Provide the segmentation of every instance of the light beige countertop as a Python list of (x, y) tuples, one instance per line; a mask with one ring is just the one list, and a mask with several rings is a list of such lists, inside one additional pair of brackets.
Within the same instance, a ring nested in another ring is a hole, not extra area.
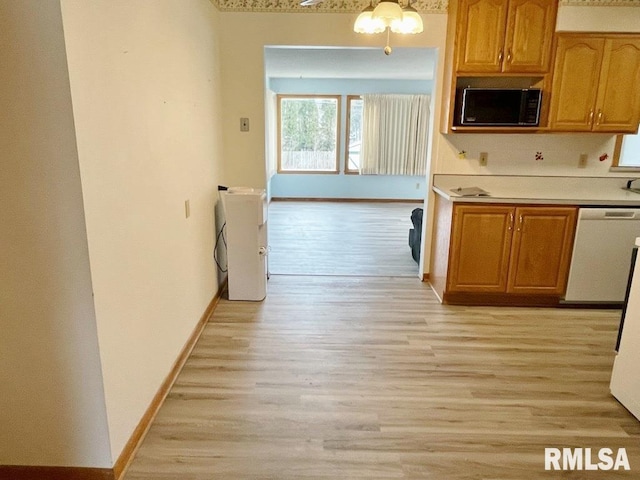
[[(452, 202), (488, 203), (562, 204), (584, 206), (603, 206), (640, 207), (640, 194), (622, 189), (629, 179), (636, 178), (632, 175), (628, 177), (569, 177), (485, 175), (460, 175), (434, 174), (433, 191)], [(488, 196), (463, 196), (453, 191), (460, 188), (464, 189), (476, 187), (488, 192)], [(632, 186), (640, 188), (640, 179)]]

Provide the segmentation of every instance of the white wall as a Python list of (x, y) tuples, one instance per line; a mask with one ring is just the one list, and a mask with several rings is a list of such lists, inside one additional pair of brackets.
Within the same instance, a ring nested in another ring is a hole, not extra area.
[(558, 31), (582, 31), (605, 32), (640, 32), (640, 8), (636, 7), (628, 7), (620, 6), (616, 7), (606, 6), (589, 6), (591, 7), (561, 5), (559, 8), (556, 27)]
[[(551, 134), (547, 135), (529, 134), (496, 134), (492, 135), (454, 134), (442, 136), (435, 173), (493, 175), (554, 175), (577, 176), (608, 176), (615, 144), (615, 136), (604, 134), (582, 134)], [(488, 152), (488, 164), (482, 168), (479, 164), (479, 152)], [(578, 168), (579, 156), (583, 153), (588, 154), (587, 168)], [(460, 158), (458, 152), (466, 151), (466, 158)], [(542, 154), (543, 160), (535, 160), (538, 152)], [(600, 157), (606, 158), (601, 162)]]
[(112, 467), (94, 310), (83, 204), (60, 8), (58, 0), (22, 0), (0, 2), (0, 200), (0, 465), (30, 465)]
[[(218, 12), (208, 0), (61, 0), (87, 226), (87, 233), (111, 447), (115, 461), (219, 286), (213, 256), (215, 232), (214, 207), (218, 198), (216, 186), (223, 181), (220, 130)], [(190, 200), (191, 216), (185, 219), (185, 201)]]

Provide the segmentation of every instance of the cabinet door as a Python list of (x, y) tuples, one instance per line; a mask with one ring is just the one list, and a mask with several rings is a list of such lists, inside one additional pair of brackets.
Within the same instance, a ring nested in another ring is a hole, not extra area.
[(605, 40), (604, 51), (597, 102), (597, 110), (593, 130), (605, 132), (626, 132), (633, 133), (637, 132), (640, 109), (640, 38), (632, 39), (614, 39), (610, 38)]
[(457, 25), (456, 39), (457, 43), (457, 72), (501, 72), (504, 47), (504, 41), (508, 0), (461, 0), (459, 7), (460, 16)]
[(548, 71), (552, 43), (556, 17), (557, 5), (557, 0), (511, 0), (509, 4), (507, 23), (503, 70), (505, 72), (532, 73), (543, 73)]
[(454, 207), (447, 291), (452, 292), (506, 292), (509, 256), (512, 234), (514, 209), (512, 207), (494, 206), (457, 205)]
[(577, 131), (590, 131), (595, 113), (594, 109), (601, 68), (602, 55), (604, 48), (604, 38), (574, 37), (565, 37), (559, 36), (558, 41), (553, 82), (549, 124), (552, 130)]
[(576, 209), (572, 207), (518, 207), (515, 211), (515, 229), (511, 253), (507, 292), (517, 294), (528, 294), (561, 295), (565, 292), (574, 236), (576, 217)]

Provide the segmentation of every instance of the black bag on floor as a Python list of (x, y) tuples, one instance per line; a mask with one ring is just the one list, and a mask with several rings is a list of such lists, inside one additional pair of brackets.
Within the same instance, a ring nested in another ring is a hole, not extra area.
[(420, 259), (421, 243), (422, 226), (423, 214), (423, 208), (415, 208), (411, 214), (411, 219), (414, 228), (410, 229), (409, 234), (409, 245), (411, 248), (411, 253), (414, 260), (419, 263)]

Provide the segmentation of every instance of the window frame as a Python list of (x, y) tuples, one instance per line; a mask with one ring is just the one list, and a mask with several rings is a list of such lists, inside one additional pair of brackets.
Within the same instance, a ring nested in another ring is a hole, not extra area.
[(345, 140), (344, 165), (344, 173), (348, 175), (359, 175), (360, 173), (359, 169), (355, 170), (349, 168), (349, 144), (351, 125), (351, 104), (352, 100), (362, 100), (362, 95), (346, 95), (346, 117)]
[(640, 165), (636, 166), (630, 165), (620, 165), (621, 156), (622, 150), (622, 146), (625, 135), (621, 134), (616, 136), (612, 161), (611, 165), (610, 170), (616, 172), (633, 172), (637, 173), (640, 172)]
[[(334, 175), (340, 173), (340, 159), (341, 125), (341, 95), (317, 94), (277, 94), (277, 174), (309, 174), (313, 175), (322, 174)], [(336, 150), (334, 170), (282, 170), (282, 99), (297, 99), (312, 99), (327, 98), (336, 100)]]

